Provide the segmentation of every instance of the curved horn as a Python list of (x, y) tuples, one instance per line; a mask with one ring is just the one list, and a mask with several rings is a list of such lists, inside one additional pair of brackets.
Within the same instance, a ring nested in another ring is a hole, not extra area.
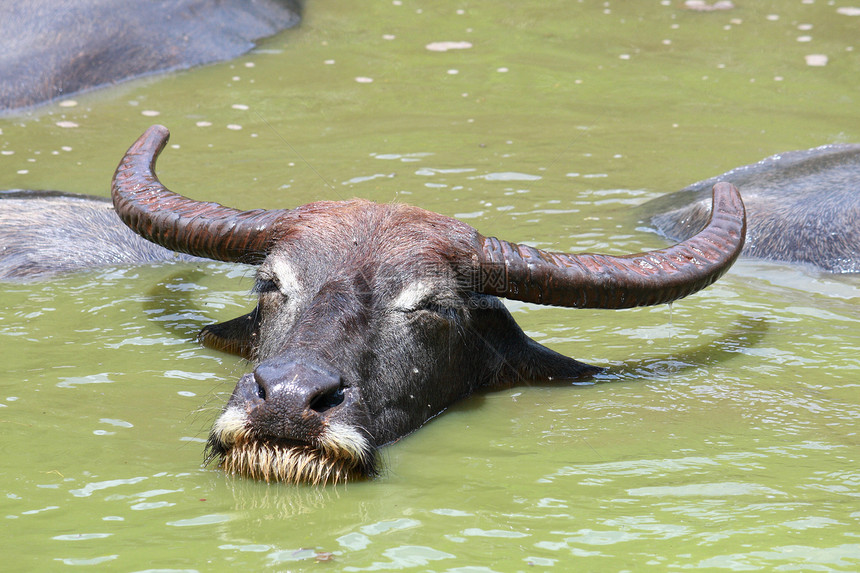
[[(570, 307), (619, 309), (667, 303), (682, 298), (710, 285), (726, 272), (738, 257), (744, 244), (746, 225), (745, 209), (737, 187), (722, 181), (714, 186), (712, 214), (706, 226), (696, 235), (669, 248), (624, 256), (585, 254), (578, 255), (549, 252), (492, 238), (483, 238), (480, 283), (485, 293), (533, 303)], [(504, 267), (504, 278), (495, 273), (493, 268)]]
[(242, 211), (225, 207), (216, 203), (195, 201), (172, 192), (162, 185), (155, 173), (155, 162), (169, 139), (169, 130), (159, 124), (148, 129), (128, 150), (115, 171), (112, 182), (112, 196), (115, 209), (123, 222), (139, 235), (171, 250), (222, 261), (253, 263), (262, 259), (270, 245), (273, 233), (281, 216), (289, 211), (279, 210), (262, 210)]

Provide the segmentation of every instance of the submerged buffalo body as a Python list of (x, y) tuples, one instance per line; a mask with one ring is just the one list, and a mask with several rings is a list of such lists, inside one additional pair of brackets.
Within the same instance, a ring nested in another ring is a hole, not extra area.
[(111, 201), (107, 198), (50, 191), (8, 190), (0, 192), (0, 280), (32, 280), (72, 271), (97, 267), (152, 263), (173, 260), (187, 262), (200, 259), (185, 254), (173, 252), (142, 238), (128, 229), (117, 217)]
[(402, 204), (377, 204), (362, 200), (311, 203), (291, 210), (241, 211), (185, 198), (166, 189), (154, 173), (155, 160), (168, 140), (167, 128), (154, 125), (130, 148), (115, 172), (112, 191), (116, 213), (134, 232), (168, 249), (194, 256), (257, 265), (257, 307), (247, 315), (203, 329), (201, 339), (206, 345), (245, 356), (255, 364), (254, 371), (242, 376), (208, 438), (208, 458), (232, 473), (273, 481), (331, 483), (372, 476), (377, 472), (376, 449), (409, 433), (459, 399), (481, 388), (506, 387), (523, 380), (578, 380), (600, 370), (543, 347), (526, 336), (496, 296), (549, 305), (586, 308), (624, 308), (670, 302), (710, 285), (730, 267), (742, 249), (745, 230), (744, 208), (736, 188), (726, 183), (714, 187), (713, 215), (701, 233), (668, 249), (620, 257), (553, 253), (482, 236), (473, 228), (452, 218)]
[(255, 41), (298, 23), (301, 9), (300, 0), (148, 0), (141, 2), (119, 2), (115, 0), (28, 0), (24, 2), (9, 0), (0, 4), (0, 114), (149, 73), (181, 69), (236, 57), (253, 48)]
[(774, 155), (754, 164), (739, 167), (719, 176), (696, 183), (680, 191), (655, 199), (644, 206), (650, 221), (662, 234), (673, 240), (684, 240), (697, 232), (708, 218), (711, 187), (718, 181), (729, 181), (743, 189), (748, 218), (747, 238), (742, 255), (771, 260), (812, 265), (824, 271), (842, 273), (860, 273), (860, 144), (838, 144)]

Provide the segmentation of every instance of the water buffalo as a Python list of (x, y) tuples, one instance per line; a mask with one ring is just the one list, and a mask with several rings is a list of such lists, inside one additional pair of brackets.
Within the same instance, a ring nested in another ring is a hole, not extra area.
[(730, 267), (742, 249), (745, 232), (745, 211), (737, 188), (723, 182), (714, 186), (713, 215), (699, 234), (671, 248), (625, 256), (553, 253), (484, 236), (458, 220), (403, 204), (378, 204), (363, 200), (316, 202), (292, 209), (241, 211), (180, 196), (163, 187), (155, 173), (155, 161), (170, 136), (166, 128), (153, 125), (129, 149), (115, 172), (111, 192), (117, 214), (135, 233), (168, 249), (200, 257), (258, 265), (256, 281), (257, 307), (245, 316), (204, 328), (199, 337), (207, 346), (243, 355), (257, 366), (241, 378), (209, 435), (206, 457), (228, 472), (272, 481), (329, 483), (373, 476), (377, 471), (376, 449), (413, 431), (459, 399), (481, 388), (507, 387), (522, 380), (579, 380), (600, 370), (555, 352), (526, 337), (497, 296), (535, 303), (568, 307), (617, 309), (671, 302), (710, 285)]
[(0, 192), (0, 280), (24, 280), (43, 279), (60, 273), (103, 266), (133, 265), (167, 261), (194, 261), (198, 258), (171, 251), (144, 239), (129, 230), (117, 217), (110, 199), (99, 197), (50, 191), (9, 190)]
[(860, 273), (860, 144), (842, 144), (777, 154), (754, 164), (737, 168), (716, 177), (693, 184), (682, 190), (654, 200), (644, 205), (650, 222), (659, 232), (673, 240), (684, 240), (697, 232), (708, 218), (711, 187), (718, 181), (729, 181), (743, 189), (748, 216), (747, 240), (742, 255), (772, 260), (813, 265), (821, 270), (840, 273)]
[(25, 2), (0, 2), (0, 109), (0, 114), (99, 86), (150, 73), (181, 69), (236, 57), (252, 49), (254, 41), (296, 24), (299, 20), (302, 3), (298, 0), (151, 0), (143, 2), (118, 2), (114, 0), (29, 0)]

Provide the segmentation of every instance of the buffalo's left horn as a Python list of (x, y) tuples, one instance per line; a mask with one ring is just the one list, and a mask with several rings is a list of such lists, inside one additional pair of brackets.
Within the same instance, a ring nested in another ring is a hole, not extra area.
[(493, 238), (482, 238), (482, 257), (478, 270), (479, 290), (485, 293), (533, 303), (568, 307), (617, 309), (668, 303), (691, 294), (711, 284), (726, 272), (738, 257), (744, 244), (746, 224), (744, 204), (736, 187), (722, 181), (714, 186), (712, 212), (708, 223), (697, 235), (666, 249), (623, 256), (554, 253)]
[(231, 262), (255, 263), (262, 259), (269, 247), (279, 219), (287, 210), (260, 210), (242, 211), (225, 207), (216, 203), (195, 201), (174, 193), (162, 185), (154, 171), (156, 159), (170, 138), (168, 128), (156, 124), (147, 130), (128, 150), (117, 168), (112, 181), (112, 196), (115, 210), (126, 225), (143, 237), (171, 250), (201, 257)]

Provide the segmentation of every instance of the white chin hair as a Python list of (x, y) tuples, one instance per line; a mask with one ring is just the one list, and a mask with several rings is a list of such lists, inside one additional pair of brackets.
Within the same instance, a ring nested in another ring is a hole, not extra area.
[(332, 423), (326, 427), (316, 446), (287, 444), (256, 437), (247, 427), (244, 413), (238, 408), (230, 408), (216, 421), (212, 433), (226, 450), (221, 456), (220, 466), (228, 473), (273, 482), (319, 485), (343, 483), (369, 477), (367, 470), (373, 451), (367, 439), (355, 428), (346, 424)]

